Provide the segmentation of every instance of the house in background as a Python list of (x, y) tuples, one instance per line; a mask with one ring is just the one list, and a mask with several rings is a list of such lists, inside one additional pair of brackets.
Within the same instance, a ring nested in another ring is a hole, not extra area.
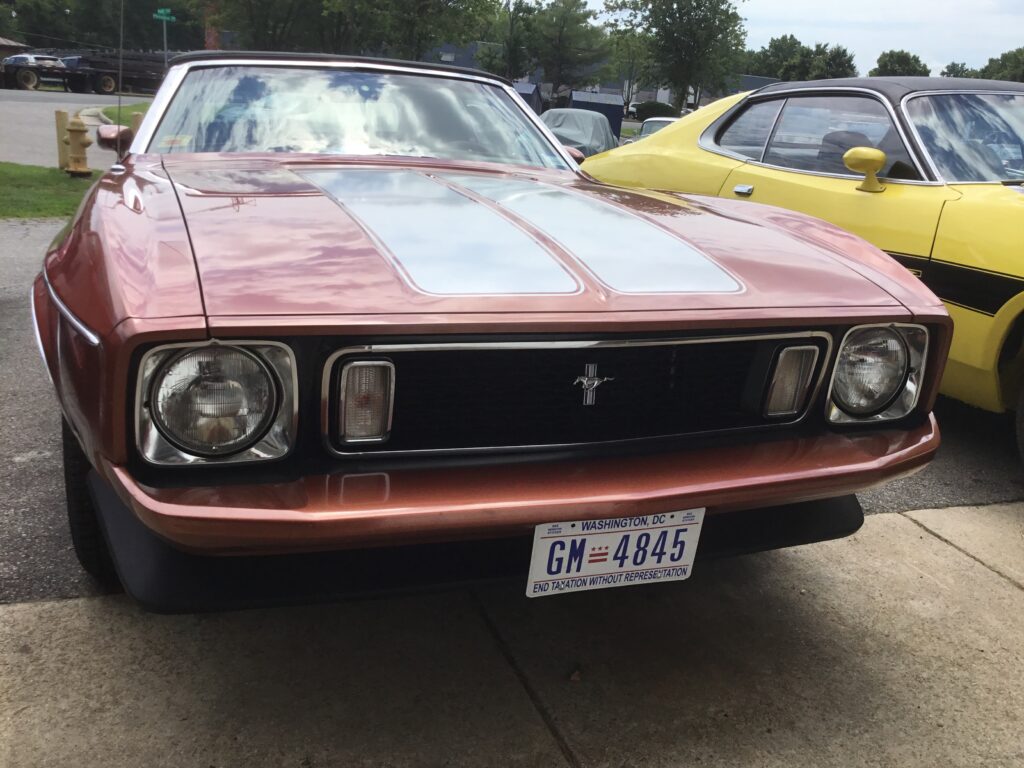
[(31, 46), (6, 38), (0, 36), (0, 59), (29, 50)]

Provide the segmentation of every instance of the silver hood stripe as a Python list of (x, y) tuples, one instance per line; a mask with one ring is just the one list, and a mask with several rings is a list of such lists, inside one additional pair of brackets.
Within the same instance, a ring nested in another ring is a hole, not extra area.
[(571, 294), (581, 292), (581, 286), (571, 274), (547, 249), (498, 213), (443, 184), (416, 171), (360, 170), (306, 171), (302, 176), (323, 190), (360, 222), (369, 235), (378, 242), (413, 286), (426, 293), (441, 295), (492, 295)]
[(601, 282), (618, 293), (731, 293), (741, 290), (741, 285), (723, 269), (698, 250), (639, 216), (597, 199), (538, 182), (463, 174), (442, 174), (442, 178), (490, 200), (528, 222), (559, 243)]
[(433, 295), (542, 295), (579, 293), (583, 288), (564, 262), (516, 223), (518, 219), (555, 242), (576, 264), (614, 292), (632, 294), (734, 293), (742, 290), (741, 284), (702, 252), (640, 216), (603, 201), (537, 181), (458, 173), (431, 175), (411, 170), (307, 170), (300, 175), (321, 189), (356, 220), (412, 286)]

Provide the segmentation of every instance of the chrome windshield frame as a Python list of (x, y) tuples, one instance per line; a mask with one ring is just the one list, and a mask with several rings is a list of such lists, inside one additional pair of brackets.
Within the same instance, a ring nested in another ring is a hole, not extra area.
[[(540, 133), (564, 164), (565, 168), (545, 168), (545, 170), (567, 170), (580, 173), (580, 167), (541, 119), (511, 85), (482, 73), (476, 74), (385, 62), (300, 59), (262, 58), (250, 55), (234, 58), (200, 59), (173, 65), (169, 70), (149, 109), (144, 116), (137, 135), (133, 139), (129, 151), (133, 155), (146, 153), (165, 114), (189, 73), (195, 70), (228, 67), (261, 67), (368, 71), (460, 80), (481, 83), (503, 90), (525, 117)], [(368, 160), (376, 157), (367, 155)]]

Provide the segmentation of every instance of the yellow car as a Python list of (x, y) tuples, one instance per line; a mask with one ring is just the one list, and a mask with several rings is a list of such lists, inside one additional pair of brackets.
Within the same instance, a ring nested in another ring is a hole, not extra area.
[(921, 278), (946, 304), (956, 326), (942, 390), (946, 395), (990, 411), (1017, 410), (1018, 442), (1024, 452), (1024, 146), (1024, 83), (947, 78), (877, 77), (774, 84), (754, 92), (728, 97), (686, 116), (653, 136), (587, 159), (582, 169), (596, 178), (617, 185), (744, 199), (797, 210), (825, 219), (872, 242)]

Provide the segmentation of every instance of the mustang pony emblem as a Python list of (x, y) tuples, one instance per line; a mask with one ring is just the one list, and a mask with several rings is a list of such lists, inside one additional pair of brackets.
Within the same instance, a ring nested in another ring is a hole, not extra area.
[(594, 405), (596, 401), (596, 388), (605, 382), (614, 380), (614, 377), (597, 377), (597, 364), (585, 364), (585, 375), (577, 377), (572, 385), (581, 385), (584, 391), (583, 405), (587, 406)]

